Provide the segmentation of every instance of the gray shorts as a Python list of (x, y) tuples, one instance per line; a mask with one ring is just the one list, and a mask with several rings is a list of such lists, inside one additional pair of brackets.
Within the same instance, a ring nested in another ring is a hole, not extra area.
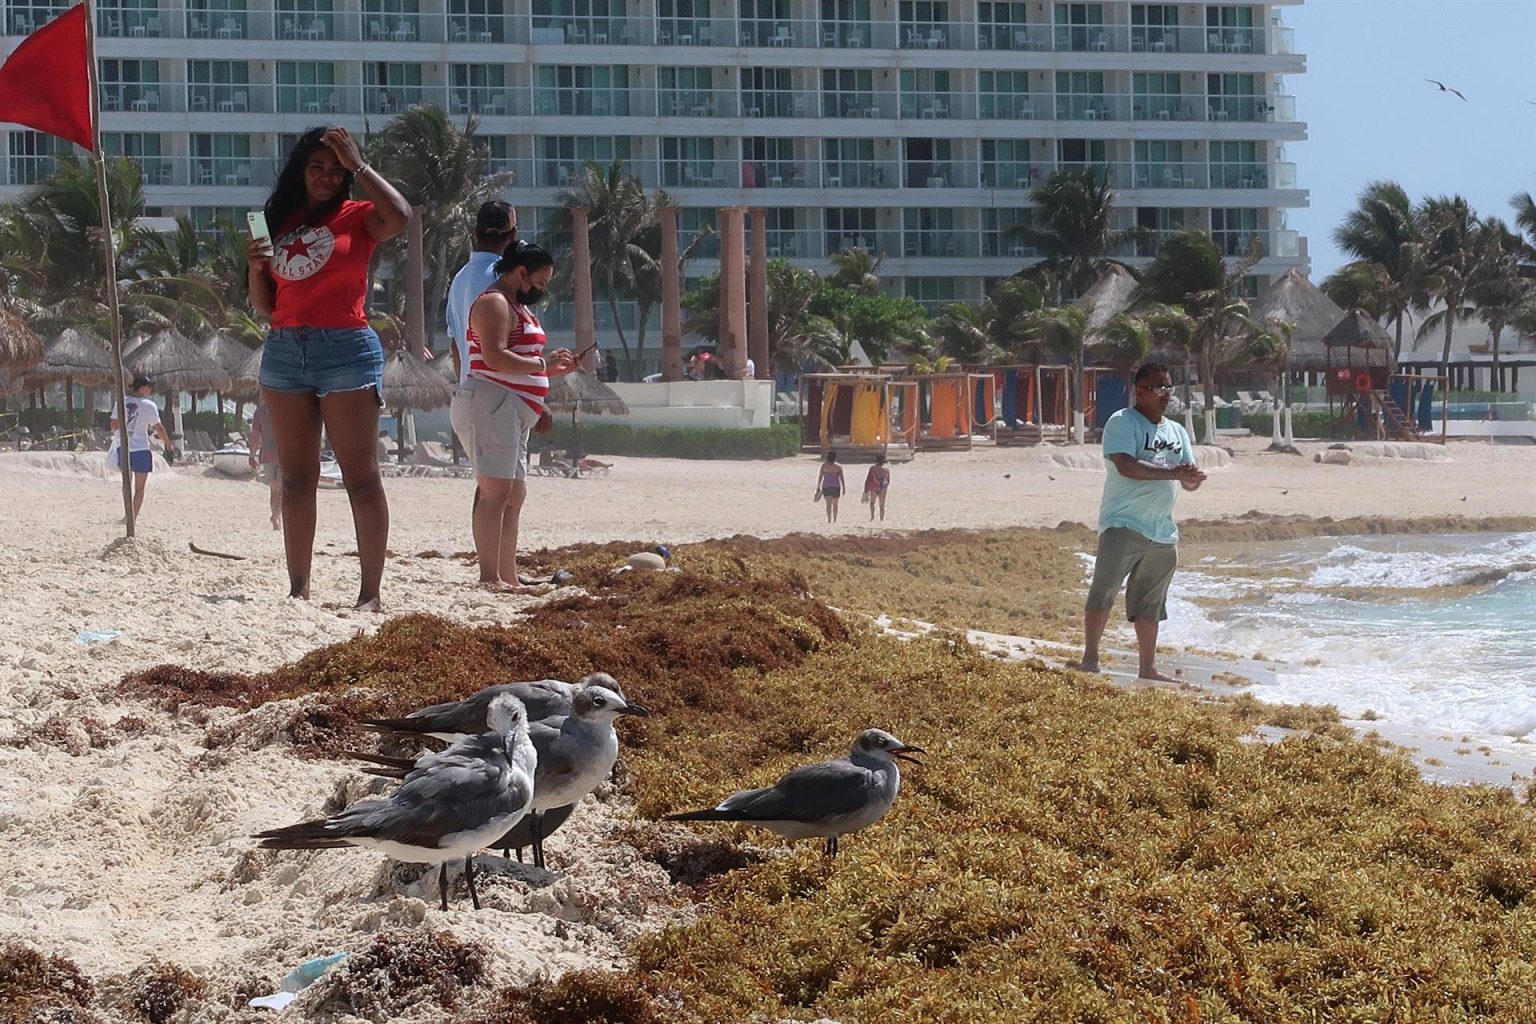
[(526, 457), (529, 432), (537, 417), (522, 398), (506, 387), (480, 378), (470, 378), (456, 389), (450, 408), (450, 422), (477, 475), (498, 479), (521, 480), (526, 478)]
[(1086, 607), (1091, 610), (1110, 609), (1122, 584), (1126, 584), (1126, 611), (1129, 621), (1151, 618), (1160, 621), (1167, 618), (1166, 605), (1167, 593), (1178, 560), (1177, 545), (1155, 543), (1136, 531), (1126, 528), (1112, 527), (1100, 533), (1093, 579), (1089, 588)]

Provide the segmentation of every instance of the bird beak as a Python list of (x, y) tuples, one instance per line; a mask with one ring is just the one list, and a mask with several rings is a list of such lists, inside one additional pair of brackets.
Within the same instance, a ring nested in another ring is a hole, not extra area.
[(915, 764), (922, 764), (923, 762), (917, 758), (910, 755), (917, 753), (926, 753), (925, 749), (915, 746), (904, 746), (897, 748), (893, 748), (890, 752), (894, 758), (906, 761)]
[(650, 717), (650, 712), (642, 706), (634, 704), (628, 704), (620, 713), (624, 715), (629, 715), (641, 717)]

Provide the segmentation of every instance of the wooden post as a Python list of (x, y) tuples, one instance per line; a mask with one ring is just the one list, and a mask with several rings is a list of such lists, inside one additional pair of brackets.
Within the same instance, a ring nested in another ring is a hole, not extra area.
[(681, 272), (678, 255), (678, 207), (663, 207), (658, 210), (662, 232), (661, 278), (662, 292), (662, 380), (671, 382), (683, 380), (680, 301), (681, 287)]
[(749, 354), (754, 365), (756, 379), (770, 379), (772, 375), (769, 356), (768, 279), (768, 250), (766, 234), (766, 209), (753, 209), (751, 213), (752, 229), (751, 247), (749, 317)]
[(721, 301), (722, 332), (720, 351), (727, 377), (738, 380), (744, 372), (747, 343), (744, 217), (744, 209), (737, 207), (721, 209), (722, 230), (721, 269), (722, 290)]
[[(579, 353), (595, 345), (595, 331), (591, 266), (589, 239), (589, 208), (579, 207), (571, 209), (574, 274), (574, 293), (575, 309), (574, 326), (575, 336), (574, 351)], [(588, 370), (596, 366), (596, 351), (594, 347), (585, 360)], [(635, 370), (629, 367), (630, 374)]]
[(421, 356), (426, 349), (424, 281), (424, 254), (423, 213), (421, 208), (413, 206), (407, 230), (406, 328), (403, 347), (413, 356)]

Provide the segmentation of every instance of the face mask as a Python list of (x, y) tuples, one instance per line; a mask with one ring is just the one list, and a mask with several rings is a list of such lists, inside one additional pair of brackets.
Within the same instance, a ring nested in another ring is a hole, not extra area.
[(543, 288), (533, 288), (526, 290), (519, 290), (515, 296), (518, 303), (528, 307), (537, 304), (543, 297), (545, 293)]

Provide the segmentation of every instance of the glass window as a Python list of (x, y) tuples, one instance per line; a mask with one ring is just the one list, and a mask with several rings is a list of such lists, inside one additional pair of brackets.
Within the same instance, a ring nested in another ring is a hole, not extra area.
[(423, 87), (424, 69), (422, 64), (391, 62), (369, 62), (363, 65), (364, 110), (371, 113), (395, 114), (409, 107), (423, 104), (425, 97)]
[(54, 154), (70, 151), (69, 144), (50, 135), (33, 131), (9, 131), (8, 136), (9, 147), (8, 170), (8, 182), (14, 185), (28, 185), (35, 184), (54, 170)]
[(1056, 50), (1086, 51), (1090, 49), (1103, 50), (1108, 46), (1107, 35), (1104, 29), (1104, 15), (1102, 5), (1095, 3), (1059, 3), (1055, 5)]
[(986, 188), (1005, 188), (1028, 189), (1037, 184), (1048, 170), (1032, 163), (1032, 143), (1025, 139), (983, 139), (981, 143), (981, 185)]
[(279, 39), (336, 39), (332, 0), (277, 0), (275, 10)]
[(1213, 208), (1211, 212), (1212, 236), (1225, 257), (1239, 257), (1245, 254), (1259, 229), (1260, 211), (1252, 208)]
[(660, 139), (661, 169), (661, 185), (671, 187), (696, 187), (728, 185), (727, 169), (722, 161), (718, 166), (715, 157), (715, 142), (714, 138), (679, 137)]
[(507, 21), (504, 10), (504, 0), (448, 0), (448, 24), (450, 41), (508, 42)]
[(822, 74), (822, 114), (826, 117), (855, 117), (878, 114), (873, 88), (873, 71), (850, 69), (823, 69)]
[(876, 240), (877, 209), (868, 208), (828, 208), (824, 212), (826, 243), (826, 252), (830, 254), (848, 249), (859, 248), (874, 252), (877, 248)]
[(536, 139), (536, 151), (540, 159), (540, 183), (548, 187), (562, 186), (580, 175), (582, 168), (590, 162), (604, 169), (616, 160), (626, 164), (631, 159), (631, 141), (627, 136), (552, 136)]
[(340, 93), (334, 88), (336, 76), (334, 65), (327, 62), (278, 62), (276, 66), (276, 87), (279, 112), (315, 113), (338, 112), (340, 107)]
[(1058, 119), (1101, 119), (1107, 116), (1108, 111), (1106, 98), (1104, 94), (1104, 74), (1100, 72), (1056, 72), (1056, 115)]

